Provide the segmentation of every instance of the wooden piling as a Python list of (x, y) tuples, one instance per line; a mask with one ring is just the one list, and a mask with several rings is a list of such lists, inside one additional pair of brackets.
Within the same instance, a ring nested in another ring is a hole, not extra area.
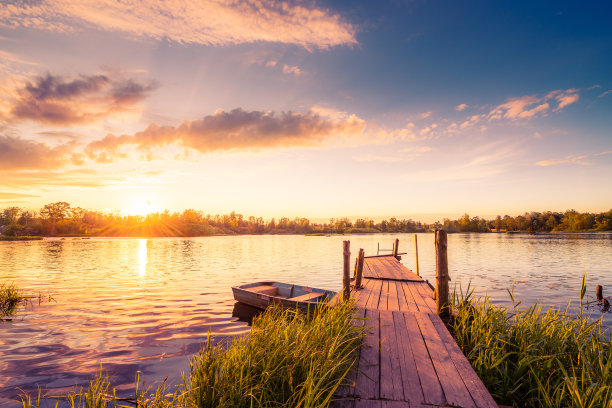
[(350, 241), (346, 240), (348, 241), (343, 241), (343, 263), (344, 261), (343, 270), (343, 297), (346, 302), (350, 297)]
[(435, 237), (436, 263), (436, 299), (437, 311), (440, 316), (448, 319), (450, 310), (449, 303), (449, 287), (448, 283), (450, 279), (448, 272), (447, 243), (447, 233), (443, 230), (436, 230)]
[(417, 234), (414, 234), (415, 246), (415, 268), (417, 276), (420, 276), (419, 269), (418, 251), (418, 247)]
[(355, 285), (355, 289), (360, 289), (361, 287), (362, 278), (363, 274), (364, 256), (365, 256), (363, 247), (359, 250), (359, 254), (357, 260), (356, 270)]
[(398, 258), (398, 251), (399, 243), (399, 239), (395, 239), (395, 241), (393, 249), (393, 256), (396, 258)]
[(601, 285), (597, 285), (596, 288), (596, 296), (598, 301), (602, 301), (603, 299), (603, 289)]

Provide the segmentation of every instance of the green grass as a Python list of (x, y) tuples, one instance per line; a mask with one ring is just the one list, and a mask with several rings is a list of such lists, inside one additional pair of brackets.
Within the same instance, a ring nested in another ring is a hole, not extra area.
[(25, 241), (40, 240), (44, 239), (40, 236), (0, 236), (0, 241)]
[(0, 286), (0, 318), (8, 317), (13, 315), (19, 305), (25, 302), (26, 298), (22, 294), (18, 288), (15, 283), (2, 283)]
[[(168, 396), (164, 384), (153, 391), (139, 389), (137, 379), (133, 401), (140, 406), (157, 407), (327, 407), (337, 387), (341, 384), (356, 358), (356, 352), (363, 336), (362, 330), (351, 324), (353, 317), (352, 303), (345, 303), (332, 308), (320, 308), (314, 315), (308, 316), (299, 313), (271, 308), (254, 319), (251, 332), (248, 336), (240, 337), (225, 345), (214, 345), (209, 336), (200, 352), (191, 359), (189, 377)], [(64, 398), (72, 408), (107, 407), (121, 405), (121, 401), (116, 398), (107, 376), (100, 373), (85, 389)], [(26, 408), (39, 407), (41, 393), (36, 400), (25, 393), (22, 397), (22, 406)]]
[[(503, 308), (493, 306), (487, 298), (474, 298), (468, 286), (468, 291), (453, 294), (456, 315), (450, 327), (459, 345), (486, 386), (498, 403), (518, 407), (573, 407), (612, 408), (612, 339), (609, 332), (603, 329), (601, 319), (592, 321), (581, 313), (576, 317), (567, 310), (545, 309), (538, 305), (522, 309), (515, 300), (513, 291), (509, 291), (513, 303), (513, 307)], [(584, 298), (585, 288), (583, 280), (580, 299)]]

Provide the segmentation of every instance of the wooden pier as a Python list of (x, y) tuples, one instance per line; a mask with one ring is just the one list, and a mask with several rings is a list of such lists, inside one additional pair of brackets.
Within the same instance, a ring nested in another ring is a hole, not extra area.
[[(452, 407), (489, 408), (498, 407), (447, 329), (438, 314), (439, 307), (434, 299), (434, 292), (430, 285), (399, 262), (396, 243), (394, 255), (369, 257), (364, 258), (362, 284), (360, 290), (351, 285), (350, 295), (355, 299), (358, 317), (353, 324), (366, 325), (366, 332), (357, 363), (348, 376), (349, 385), (339, 388), (335, 394), (336, 400), (333, 406), (347, 408), (384, 407), (391, 408), (410, 407), (415, 408)], [(333, 301), (341, 301), (341, 293)], [(345, 244), (345, 259), (347, 249)]]

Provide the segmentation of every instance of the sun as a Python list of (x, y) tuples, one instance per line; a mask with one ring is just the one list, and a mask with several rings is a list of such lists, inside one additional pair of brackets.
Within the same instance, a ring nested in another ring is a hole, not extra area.
[(124, 208), (121, 212), (125, 215), (140, 216), (145, 216), (150, 213), (155, 212), (155, 209), (150, 199), (143, 198), (139, 198), (133, 200), (128, 207)]

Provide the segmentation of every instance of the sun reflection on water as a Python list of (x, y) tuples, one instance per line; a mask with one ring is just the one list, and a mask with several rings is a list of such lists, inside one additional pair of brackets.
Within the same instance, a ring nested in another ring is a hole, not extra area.
[(138, 265), (139, 269), (139, 276), (145, 276), (146, 272), (146, 267), (148, 258), (147, 253), (147, 239), (139, 239)]

